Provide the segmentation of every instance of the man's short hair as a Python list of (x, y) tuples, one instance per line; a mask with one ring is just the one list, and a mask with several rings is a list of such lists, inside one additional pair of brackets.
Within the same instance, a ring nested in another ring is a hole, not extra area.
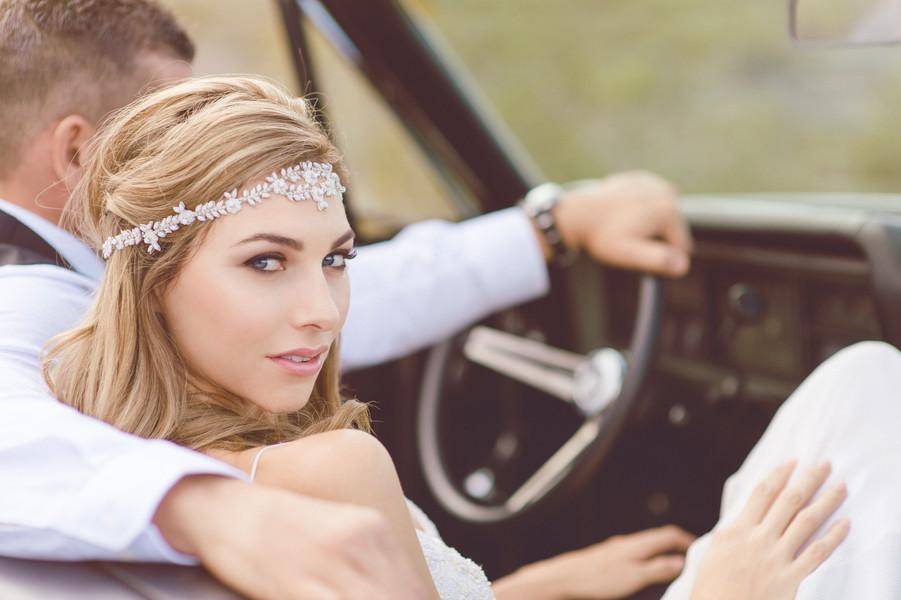
[(80, 114), (95, 122), (135, 97), (153, 76), (139, 61), (150, 52), (190, 62), (194, 55), (193, 43), (171, 13), (153, 0), (0, 0), (0, 177), (6, 176), (18, 164), (22, 145), (49, 123), (68, 114)]

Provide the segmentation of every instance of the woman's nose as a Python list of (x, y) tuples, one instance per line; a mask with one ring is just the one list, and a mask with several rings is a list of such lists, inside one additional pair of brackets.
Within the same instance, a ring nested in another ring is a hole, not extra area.
[(305, 278), (299, 285), (293, 303), (291, 322), (293, 327), (302, 328), (310, 327), (322, 330), (334, 330), (340, 322), (340, 312), (337, 300), (334, 296), (334, 292), (325, 276), (321, 275)]

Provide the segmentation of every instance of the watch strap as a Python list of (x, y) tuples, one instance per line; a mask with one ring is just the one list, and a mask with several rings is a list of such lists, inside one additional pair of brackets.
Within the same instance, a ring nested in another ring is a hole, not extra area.
[(562, 187), (554, 183), (546, 183), (533, 188), (520, 203), (521, 208), (533, 222), (543, 236), (551, 250), (551, 257), (550, 264), (556, 267), (565, 267), (571, 265), (578, 255), (577, 251), (567, 247), (557, 226), (553, 211), (564, 191)]

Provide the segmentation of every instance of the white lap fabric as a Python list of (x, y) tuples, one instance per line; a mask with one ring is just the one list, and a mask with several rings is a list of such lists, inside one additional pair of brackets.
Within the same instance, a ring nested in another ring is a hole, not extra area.
[[(781, 407), (765, 433), (739, 470), (727, 482), (724, 489), (719, 523), (728, 523), (741, 511), (755, 485), (774, 468), (792, 457), (799, 460), (799, 470), (826, 460), (832, 461), (833, 473), (825, 487), (842, 480), (848, 485), (848, 499), (817, 536), (839, 517), (851, 518), (850, 535), (830, 558), (802, 583), (797, 598), (801, 600), (901, 599), (901, 353), (892, 347), (878, 342), (864, 342), (843, 350), (820, 366)], [(699, 564), (710, 542), (708, 534), (696, 540), (689, 551), (685, 571), (668, 589), (664, 600), (688, 600)]]

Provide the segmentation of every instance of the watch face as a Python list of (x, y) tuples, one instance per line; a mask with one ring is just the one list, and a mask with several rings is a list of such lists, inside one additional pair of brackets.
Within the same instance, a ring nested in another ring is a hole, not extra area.
[(546, 183), (535, 188), (526, 195), (524, 203), (527, 209), (534, 213), (545, 212), (551, 210), (555, 205), (562, 190), (558, 185), (550, 183)]

